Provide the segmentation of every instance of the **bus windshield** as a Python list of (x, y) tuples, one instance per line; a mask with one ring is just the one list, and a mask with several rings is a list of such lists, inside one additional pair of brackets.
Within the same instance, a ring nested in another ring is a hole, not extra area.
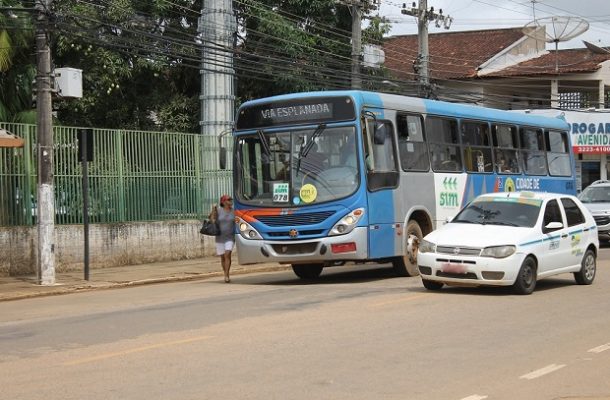
[(353, 126), (328, 128), (323, 123), (315, 129), (278, 131), (267, 133), (259, 130), (256, 134), (239, 136), (236, 140), (236, 161), (235, 165), (236, 195), (245, 204), (277, 207), (290, 206), (299, 206), (324, 202), (334, 200), (348, 196), (356, 191), (360, 182), (357, 164), (356, 130)]

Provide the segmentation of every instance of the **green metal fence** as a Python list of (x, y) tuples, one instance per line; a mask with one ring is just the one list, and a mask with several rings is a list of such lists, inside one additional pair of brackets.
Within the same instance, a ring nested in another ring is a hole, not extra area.
[[(93, 129), (94, 160), (88, 164), (89, 206), (89, 215), (91, 223), (108, 223), (138, 221), (154, 221), (170, 219), (198, 219), (207, 214), (211, 204), (217, 202), (221, 193), (231, 193), (231, 170), (205, 169), (205, 165), (219, 165), (208, 161), (217, 159), (219, 143), (216, 138), (195, 134)], [(31, 125), (0, 123), (1, 127), (25, 139), (24, 149), (0, 149), (0, 226), (31, 225), (36, 224), (37, 204), (36, 127)], [(82, 168), (78, 156), (78, 128), (56, 126), (54, 130), (54, 171), (56, 224), (82, 224)]]

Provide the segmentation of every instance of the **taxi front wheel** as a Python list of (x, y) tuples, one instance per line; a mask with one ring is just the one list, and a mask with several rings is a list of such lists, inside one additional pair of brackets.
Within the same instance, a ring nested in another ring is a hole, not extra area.
[(581, 262), (581, 267), (580, 271), (574, 273), (574, 277), (577, 283), (581, 285), (588, 285), (592, 284), (596, 274), (596, 257), (594, 252), (589, 248), (585, 253)]
[(425, 279), (422, 279), (423, 286), (427, 289), (430, 290), (439, 290), (445, 285), (441, 282), (433, 281)]
[(520, 269), (517, 277), (513, 286), (513, 290), (518, 294), (527, 295), (531, 294), (534, 290), (536, 285), (537, 273), (537, 267), (535, 259), (531, 256), (528, 256), (523, 262)]

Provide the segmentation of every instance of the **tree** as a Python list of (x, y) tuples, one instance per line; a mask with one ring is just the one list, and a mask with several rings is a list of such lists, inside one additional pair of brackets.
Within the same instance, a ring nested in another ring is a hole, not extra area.
[(237, 3), (236, 12), (239, 24), (242, 28), (237, 49), (236, 67), (238, 71), (252, 71), (251, 75), (243, 73), (238, 78), (238, 89), (240, 98), (262, 97), (279, 93), (338, 88), (349, 84), (350, 59), (351, 49), (350, 41), (351, 19), (348, 7), (331, 0), (314, 0), (310, 1), (290, 0), (286, 1), (266, 0), (250, 0)]
[(59, 34), (54, 49), (56, 65), (78, 68), (83, 70), (83, 98), (79, 100), (61, 100), (56, 102), (60, 120), (65, 124), (127, 129), (156, 130), (160, 129), (198, 131), (198, 114), (191, 111), (198, 105), (199, 81), (198, 70), (190, 65), (193, 58), (197, 57), (197, 48), (193, 40), (196, 34), (197, 15), (193, 13), (182, 13), (181, 10), (193, 6), (194, 1), (186, 0), (163, 1), (119, 0), (76, 2), (69, 0), (56, 0), (57, 27)]
[[(9, 122), (35, 123), (36, 119), (35, 112), (32, 108), (32, 84), (35, 78), (36, 71), (35, 67), (34, 36), (31, 12), (19, 10), (25, 8), (21, 1), (9, 0), (0, 0), (0, 6), (4, 8), (0, 12), (0, 121)], [(15, 7), (15, 11), (8, 9)]]

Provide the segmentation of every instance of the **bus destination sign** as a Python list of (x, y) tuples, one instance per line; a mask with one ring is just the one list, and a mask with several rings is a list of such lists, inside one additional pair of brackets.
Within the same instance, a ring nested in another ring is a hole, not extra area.
[(353, 101), (348, 97), (338, 97), (334, 98), (308, 98), (261, 104), (242, 108), (240, 111), (236, 125), (237, 129), (261, 128), (279, 125), (295, 125), (316, 122), (343, 121), (355, 119), (355, 115)]
[(317, 104), (297, 105), (294, 106), (262, 109), (260, 112), (263, 120), (272, 120), (278, 122), (284, 120), (290, 121), (294, 119), (298, 119), (302, 120), (309, 119), (314, 119), (327, 118), (332, 116), (332, 103), (321, 103)]

